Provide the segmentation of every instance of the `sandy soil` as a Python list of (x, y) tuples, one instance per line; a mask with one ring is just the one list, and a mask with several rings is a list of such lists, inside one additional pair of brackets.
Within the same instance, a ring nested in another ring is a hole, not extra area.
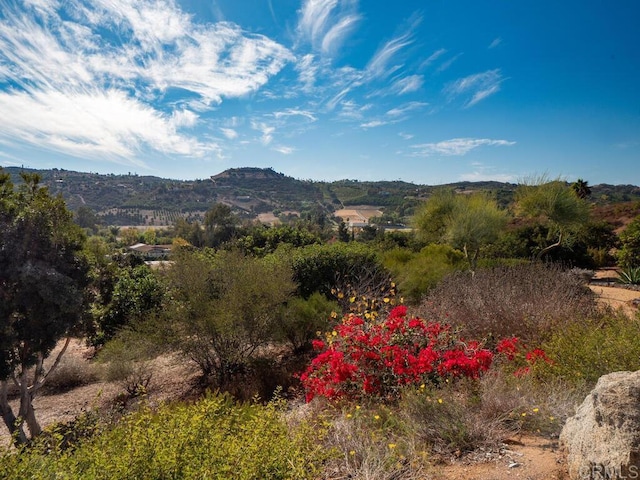
[(433, 477), (434, 480), (505, 480), (512, 479), (535, 480), (561, 480), (566, 478), (561, 459), (557, 449), (557, 442), (534, 436), (522, 436), (509, 442), (498, 456), (492, 455), (488, 462), (467, 464), (463, 462), (439, 467)]
[(607, 305), (615, 309), (622, 309), (627, 315), (635, 315), (638, 311), (638, 306), (640, 303), (640, 291), (616, 286), (618, 275), (616, 269), (600, 269), (595, 275), (592, 282), (589, 286), (598, 297), (599, 302), (604, 305)]

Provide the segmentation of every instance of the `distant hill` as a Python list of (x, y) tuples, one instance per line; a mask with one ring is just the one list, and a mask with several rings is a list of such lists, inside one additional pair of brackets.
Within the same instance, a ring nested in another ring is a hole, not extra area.
[[(10, 167), (5, 169), (16, 183), (20, 182), (19, 172), (25, 171), (39, 174), (53, 193), (62, 195), (72, 211), (86, 206), (96, 213), (109, 225), (169, 225), (177, 218), (202, 219), (204, 213), (215, 203), (224, 203), (232, 207), (233, 211), (242, 218), (255, 218), (262, 213), (297, 212), (301, 215), (315, 213), (333, 214), (335, 210), (349, 206), (368, 205), (379, 207), (386, 214), (392, 214), (399, 218), (406, 218), (436, 188), (454, 188), (460, 192), (491, 191), (502, 205), (507, 205), (512, 199), (516, 184), (489, 181), (485, 182), (461, 182), (438, 186), (419, 185), (401, 181), (364, 182), (356, 180), (343, 180), (332, 182), (321, 182), (294, 179), (271, 169), (249, 167), (229, 169), (205, 179), (189, 181), (174, 180), (151, 176), (102, 174), (77, 172), (60, 169), (38, 170)], [(592, 185), (591, 200), (600, 205), (626, 201), (640, 200), (640, 187), (631, 185), (603, 185)]]

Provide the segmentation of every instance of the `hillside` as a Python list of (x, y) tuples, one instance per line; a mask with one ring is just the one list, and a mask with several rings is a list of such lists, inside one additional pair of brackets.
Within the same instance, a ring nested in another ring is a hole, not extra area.
[[(242, 218), (257, 218), (258, 214), (287, 212), (332, 214), (336, 210), (355, 205), (371, 205), (400, 220), (412, 214), (415, 208), (437, 188), (453, 188), (461, 192), (488, 191), (493, 192), (504, 207), (512, 200), (516, 184), (489, 181), (485, 182), (462, 182), (438, 186), (421, 185), (400, 181), (363, 182), (356, 180), (343, 180), (332, 182), (319, 182), (292, 178), (268, 168), (241, 168), (229, 169), (205, 179), (186, 181), (168, 179), (152, 176), (102, 174), (70, 171), (61, 169), (37, 170), (10, 167), (5, 170), (11, 174), (15, 183), (20, 182), (19, 172), (24, 171), (39, 174), (52, 192), (63, 196), (71, 210), (87, 207), (100, 216), (106, 225), (170, 225), (178, 217), (200, 220), (213, 203), (224, 203), (232, 207), (235, 213)], [(619, 202), (640, 200), (640, 187), (629, 185), (602, 185), (592, 186), (591, 200), (599, 205), (608, 205)]]

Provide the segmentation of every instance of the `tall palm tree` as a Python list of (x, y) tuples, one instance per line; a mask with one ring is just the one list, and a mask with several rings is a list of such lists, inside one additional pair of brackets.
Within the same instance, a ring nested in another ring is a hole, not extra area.
[(577, 179), (571, 186), (573, 190), (579, 198), (584, 199), (591, 195), (591, 190), (589, 186), (588, 187), (588, 182), (581, 179)]

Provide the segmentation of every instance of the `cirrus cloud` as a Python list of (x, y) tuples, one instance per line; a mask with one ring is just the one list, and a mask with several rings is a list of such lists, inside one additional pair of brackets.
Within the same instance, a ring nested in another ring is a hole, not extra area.
[(412, 155), (415, 156), (426, 157), (438, 155), (445, 156), (463, 156), (475, 149), (484, 146), (511, 146), (517, 143), (513, 141), (479, 138), (455, 138), (435, 143), (428, 143), (412, 145), (413, 152)]
[[(3, 3), (0, 19), (0, 82), (11, 86), (0, 93), (0, 138), (10, 141), (19, 140), (27, 144), (79, 157), (102, 158), (124, 163), (141, 164), (136, 158), (141, 150), (198, 157), (220, 148), (215, 142), (200, 142), (190, 131), (199, 123), (199, 113), (210, 110), (227, 98), (238, 98), (258, 90), (294, 58), (288, 49), (265, 36), (245, 33), (239, 26), (228, 22), (197, 23), (172, 0), (79, 0), (72, 2), (31, 0), (24, 3)], [(223, 132), (228, 139), (231, 132)]]

